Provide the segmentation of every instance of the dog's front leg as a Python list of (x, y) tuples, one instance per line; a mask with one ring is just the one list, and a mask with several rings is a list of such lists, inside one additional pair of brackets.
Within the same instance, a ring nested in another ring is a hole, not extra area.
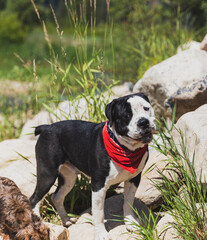
[(124, 183), (124, 204), (123, 208), (125, 224), (128, 231), (130, 231), (130, 232), (134, 230), (134, 226), (133, 223), (134, 223), (138, 224), (138, 220), (135, 216), (133, 209), (134, 200), (136, 191), (140, 181), (141, 176), (141, 172), (139, 175), (132, 179)]
[(112, 239), (109, 237), (109, 233), (106, 230), (104, 224), (104, 202), (107, 188), (105, 187), (104, 187), (98, 191), (92, 191), (92, 211), (94, 227), (94, 239), (97, 240), (107, 240)]

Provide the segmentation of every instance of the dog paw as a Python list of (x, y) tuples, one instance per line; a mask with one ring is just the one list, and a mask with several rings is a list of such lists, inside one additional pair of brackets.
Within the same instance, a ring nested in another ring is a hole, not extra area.
[(69, 227), (73, 224), (69, 219), (68, 221), (64, 221), (63, 224), (65, 227)]
[(132, 232), (136, 231), (137, 229), (137, 227), (135, 226), (139, 225), (138, 221), (133, 217), (131, 216), (127, 216), (129, 217), (125, 218), (125, 224), (127, 231)]
[(72, 224), (76, 223), (77, 219), (78, 218), (73, 217), (75, 218), (70, 218), (68, 217), (63, 220), (62, 221), (64, 226), (67, 227), (71, 226)]
[(133, 232), (137, 229), (136, 228), (134, 225), (130, 224), (125, 224), (126, 228), (128, 232)]

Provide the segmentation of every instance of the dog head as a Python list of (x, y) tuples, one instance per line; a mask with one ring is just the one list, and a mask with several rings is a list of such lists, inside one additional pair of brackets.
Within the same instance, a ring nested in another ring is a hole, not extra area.
[(110, 122), (110, 125), (114, 134), (119, 142), (130, 150), (134, 150), (140, 147), (142, 147), (146, 144), (150, 143), (153, 137), (153, 134), (156, 128), (154, 121), (155, 119), (154, 112), (150, 104), (148, 97), (142, 93), (136, 93), (119, 98), (115, 99), (110, 103), (106, 106), (105, 113)]

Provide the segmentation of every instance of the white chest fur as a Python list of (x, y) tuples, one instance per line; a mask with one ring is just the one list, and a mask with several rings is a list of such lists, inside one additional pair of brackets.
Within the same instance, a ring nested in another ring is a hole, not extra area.
[(138, 167), (138, 168), (134, 174), (130, 173), (130, 172), (125, 170), (118, 165), (112, 160), (111, 159), (110, 166), (110, 171), (108, 177), (107, 176), (105, 185), (108, 186), (116, 184), (121, 182), (126, 181), (135, 177), (142, 171), (145, 165), (146, 159), (147, 161), (148, 152), (146, 152), (143, 157)]

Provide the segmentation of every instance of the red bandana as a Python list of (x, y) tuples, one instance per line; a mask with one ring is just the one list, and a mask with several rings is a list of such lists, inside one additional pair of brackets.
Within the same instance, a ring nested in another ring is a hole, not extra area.
[(140, 148), (134, 151), (129, 151), (131, 150), (124, 149), (115, 142), (109, 135), (107, 127), (108, 121), (107, 121), (103, 129), (103, 136), (104, 144), (108, 154), (112, 160), (122, 168), (132, 173), (133, 174), (135, 173), (144, 155), (148, 149), (148, 145), (147, 144), (142, 148)]

